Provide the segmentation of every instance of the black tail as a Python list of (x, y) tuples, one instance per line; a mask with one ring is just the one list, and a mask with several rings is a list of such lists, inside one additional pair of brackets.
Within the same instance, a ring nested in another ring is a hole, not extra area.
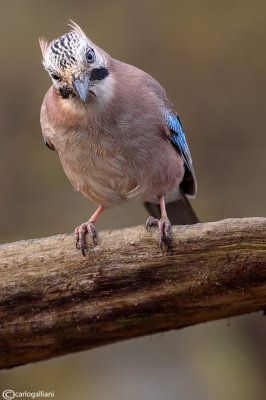
[[(182, 190), (181, 194), (181, 198), (173, 202), (166, 204), (166, 209), (168, 217), (172, 225), (178, 225), (195, 224), (199, 221), (186, 195), (185, 195)], [(159, 204), (155, 204), (147, 202), (145, 202), (144, 205), (148, 212), (155, 218), (160, 219), (161, 217), (160, 207)]]

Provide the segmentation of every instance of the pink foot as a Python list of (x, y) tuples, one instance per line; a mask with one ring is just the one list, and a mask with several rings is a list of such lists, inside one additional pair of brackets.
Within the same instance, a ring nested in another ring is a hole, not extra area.
[(97, 236), (95, 228), (94, 223), (90, 222), (87, 222), (82, 224), (75, 229), (75, 233), (76, 247), (80, 249), (84, 257), (86, 256), (86, 246), (85, 237), (86, 233), (90, 233), (91, 236), (95, 247), (97, 244)]
[(149, 216), (146, 222), (146, 226), (147, 232), (153, 226), (158, 226), (159, 232), (158, 231), (159, 239), (159, 243), (161, 250), (162, 248), (162, 244), (165, 243), (168, 249), (171, 248), (171, 243), (170, 232), (171, 224), (168, 218), (164, 217), (163, 216), (160, 220), (153, 218), (155, 217)]

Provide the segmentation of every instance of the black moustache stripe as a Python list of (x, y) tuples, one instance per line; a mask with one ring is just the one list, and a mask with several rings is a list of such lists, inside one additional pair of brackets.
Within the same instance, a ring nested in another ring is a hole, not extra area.
[(69, 88), (60, 88), (59, 91), (62, 97), (62, 98), (66, 99), (69, 98), (69, 97), (72, 92)]
[(106, 78), (109, 74), (109, 70), (104, 67), (99, 67), (101, 68), (96, 68), (91, 71), (90, 76), (90, 80), (93, 81), (98, 80), (102, 80)]

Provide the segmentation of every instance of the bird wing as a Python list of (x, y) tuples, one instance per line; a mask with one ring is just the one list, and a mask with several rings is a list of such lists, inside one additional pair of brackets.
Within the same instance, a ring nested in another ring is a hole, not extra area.
[(192, 158), (189, 149), (182, 127), (181, 123), (177, 115), (173, 115), (172, 113), (165, 109), (164, 108), (163, 113), (165, 122), (167, 126), (170, 130), (171, 143), (176, 149), (181, 156), (184, 162), (185, 166), (185, 172), (183, 180), (180, 186), (181, 186), (186, 194), (193, 196), (196, 194), (197, 187), (195, 174), (192, 162)]
[(46, 146), (51, 150), (55, 151), (54, 145), (53, 147), (43, 135), (43, 139)]

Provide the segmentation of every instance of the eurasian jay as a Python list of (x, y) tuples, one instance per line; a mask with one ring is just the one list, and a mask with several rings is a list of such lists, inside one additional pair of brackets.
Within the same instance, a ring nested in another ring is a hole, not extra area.
[(170, 246), (170, 217), (172, 224), (191, 224), (199, 222), (187, 198), (195, 196), (197, 188), (191, 156), (180, 121), (174, 108), (161, 85), (147, 73), (135, 67), (114, 59), (108, 54), (88, 39), (80, 27), (72, 22), (72, 31), (49, 43), (44, 39), (40, 39), (40, 45), (43, 57), (43, 64), (52, 79), (52, 85), (46, 94), (41, 109), (41, 125), (45, 144), (57, 152), (67, 177), (75, 188), (88, 199), (99, 206), (90, 219), (76, 228), (75, 233), (76, 242), (85, 256), (85, 234), (89, 232), (96, 246), (97, 240), (94, 224), (104, 209), (124, 201), (135, 200), (143, 202), (151, 216), (147, 219), (146, 228), (157, 225), (159, 229), (159, 243)]

